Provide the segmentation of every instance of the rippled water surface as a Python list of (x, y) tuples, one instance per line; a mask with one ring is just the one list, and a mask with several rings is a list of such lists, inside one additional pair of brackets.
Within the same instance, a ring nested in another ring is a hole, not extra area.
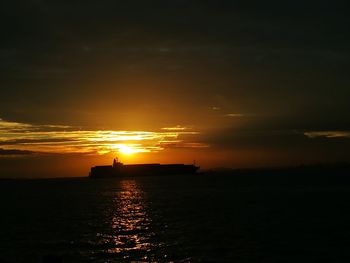
[(66, 262), (127, 262), (131, 261), (158, 262), (188, 262), (209, 261), (240, 262), (350, 262), (348, 247), (350, 236), (350, 185), (346, 183), (301, 184), (272, 179), (242, 178), (226, 176), (178, 177), (167, 176), (142, 178), (93, 180), (85, 179), (65, 179), (0, 182), (1, 211), (0, 226), (0, 262), (41, 262), (45, 256), (52, 255)]

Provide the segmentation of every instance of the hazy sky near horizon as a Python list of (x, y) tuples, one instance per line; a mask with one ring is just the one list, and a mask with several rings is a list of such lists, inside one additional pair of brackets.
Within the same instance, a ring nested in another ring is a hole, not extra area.
[[(0, 177), (45, 174), (49, 170), (56, 170), (58, 175), (83, 175), (90, 165), (110, 162), (111, 157), (119, 153), (125, 162), (191, 162), (195, 159), (202, 167), (243, 167), (293, 165), (304, 163), (350, 161), (348, 150), (350, 139), (350, 74), (350, 41), (348, 7), (347, 1), (242, 1), (193, 1), (189, 0), (157, 1), (57, 1), (30, 0), (26, 1), (3, 1), (0, 5), (1, 38), (0, 49)], [(15, 165), (20, 161), (24, 166)]]

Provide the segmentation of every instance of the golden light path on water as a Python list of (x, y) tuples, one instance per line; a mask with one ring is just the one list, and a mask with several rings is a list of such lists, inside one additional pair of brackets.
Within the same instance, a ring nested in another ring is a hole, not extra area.
[[(0, 119), (0, 149), (6, 152), (13, 153), (15, 149), (17, 154), (21, 152), (26, 153), (74, 153), (103, 154), (117, 152), (125, 154), (130, 154), (146, 152), (155, 152), (160, 151), (166, 148), (176, 147), (187, 148), (198, 148), (209, 147), (205, 143), (197, 142), (196, 137), (200, 133), (190, 128), (180, 126), (160, 128), (158, 131), (130, 131), (122, 130), (118, 131), (112, 130), (86, 130), (71, 126), (55, 125), (38, 125), (14, 122), (7, 121)], [(186, 140), (182, 138), (186, 135)]]
[(113, 237), (114, 247), (108, 250), (108, 253), (120, 253), (134, 251), (141, 251), (146, 252), (151, 249), (151, 245), (150, 240), (152, 233), (149, 228), (150, 226), (151, 220), (147, 213), (147, 209), (144, 198), (144, 192), (140, 189), (135, 180), (122, 180), (120, 183), (120, 191), (118, 191), (114, 200), (115, 212), (111, 224), (114, 233)]

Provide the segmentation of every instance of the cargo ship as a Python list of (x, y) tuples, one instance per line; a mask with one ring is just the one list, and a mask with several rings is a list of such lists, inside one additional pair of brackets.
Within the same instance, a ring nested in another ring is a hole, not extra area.
[(118, 159), (114, 159), (112, 165), (99, 166), (95, 166), (91, 168), (89, 175), (90, 178), (109, 178), (113, 177), (134, 176), (147, 176), (170, 175), (183, 175), (196, 174), (200, 167), (195, 165), (177, 164), (161, 164), (157, 163), (143, 164), (132, 164), (126, 165), (118, 161)]

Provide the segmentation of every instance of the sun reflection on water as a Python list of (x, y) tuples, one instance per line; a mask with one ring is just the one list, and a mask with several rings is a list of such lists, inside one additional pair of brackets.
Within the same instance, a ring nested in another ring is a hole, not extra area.
[(149, 230), (150, 226), (151, 220), (147, 214), (146, 205), (144, 201), (144, 192), (140, 189), (135, 180), (122, 180), (120, 183), (120, 189), (114, 201), (116, 208), (115, 213), (112, 219), (111, 226), (115, 234), (113, 240), (115, 246), (107, 251), (110, 253), (119, 253), (128, 252), (126, 255), (132, 251), (137, 252), (145, 252), (150, 251), (151, 248), (150, 239), (153, 233)]

